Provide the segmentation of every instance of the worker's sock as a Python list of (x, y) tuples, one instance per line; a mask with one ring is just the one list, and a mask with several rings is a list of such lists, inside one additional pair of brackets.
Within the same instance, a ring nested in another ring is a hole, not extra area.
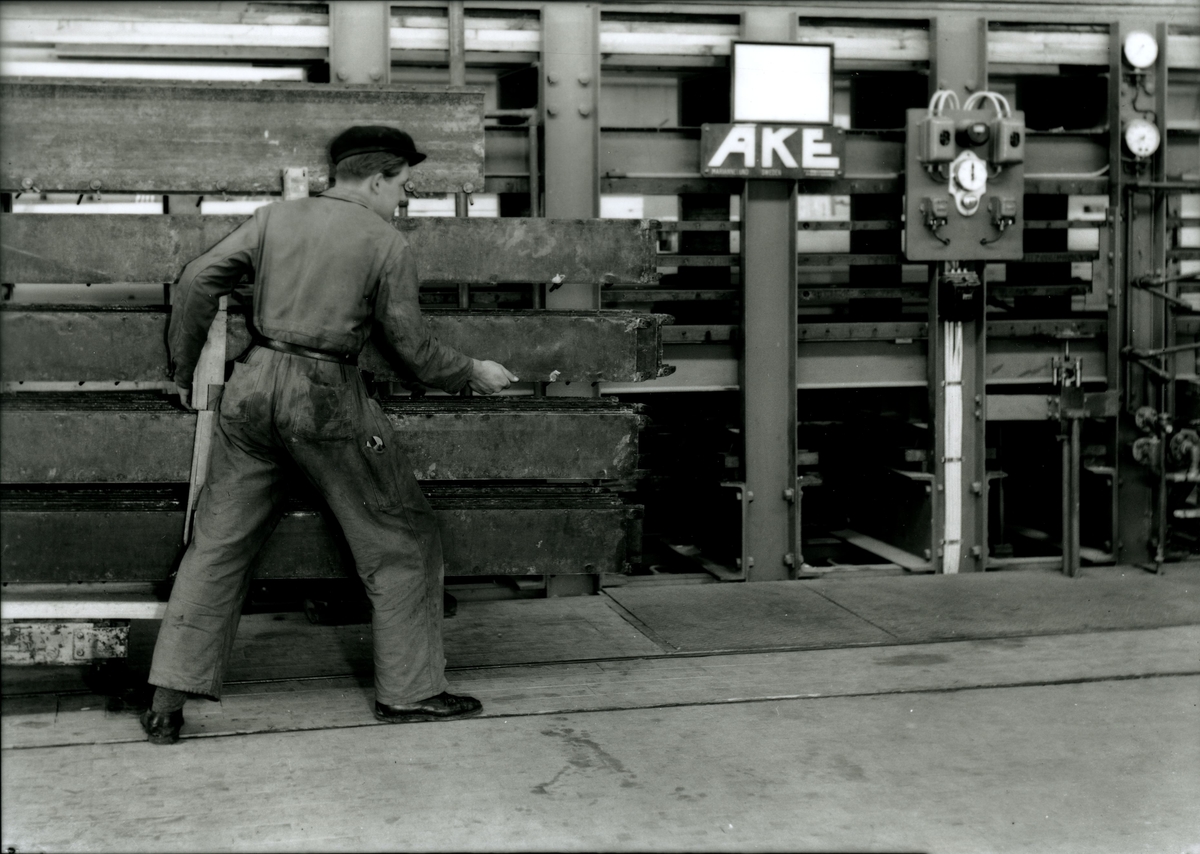
[(157, 687), (152, 702), (152, 711), (159, 714), (168, 715), (183, 708), (188, 696), (186, 692), (163, 687)]

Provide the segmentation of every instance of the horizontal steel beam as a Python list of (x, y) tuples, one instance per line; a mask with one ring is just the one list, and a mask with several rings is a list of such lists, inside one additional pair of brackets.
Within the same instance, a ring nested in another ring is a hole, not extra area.
[[(851, 388), (924, 387), (927, 383), (927, 342), (920, 336), (869, 337), (798, 340), (797, 388), (807, 390)], [(668, 343), (664, 352), (677, 371), (668, 377), (633, 386), (622, 384), (605, 385), (603, 392), (624, 394), (672, 391), (725, 391), (739, 388), (739, 362), (733, 346), (723, 343)], [(1053, 381), (1052, 359), (1062, 357), (1064, 341), (1049, 335), (1024, 338), (995, 337), (988, 341), (987, 382), (990, 386), (1050, 385)], [(1083, 358), (1083, 378), (1086, 383), (1113, 384), (1115, 380), (1107, 377), (1103, 338), (1070, 339), (1070, 355)]]
[[(656, 281), (656, 236), (645, 220), (562, 220), (535, 218), (408, 218), (394, 221), (398, 229), (411, 237), (416, 250), (419, 279), (423, 285), (516, 282), (543, 283), (643, 284)], [(11, 283), (40, 283), (175, 282), (187, 261), (196, 258), (243, 222), (244, 216), (34, 214), (0, 214), (0, 281)]]
[(430, 157), (413, 170), (413, 181), (420, 192), (462, 191), (468, 183), (476, 190), (483, 187), (484, 133), (484, 94), (464, 91), (413, 91), (375, 86), (322, 87), (305, 84), (231, 84), (28, 81), (0, 82), (0, 101), (4, 103), (3, 161), (0, 165), (0, 189), (91, 192), (279, 193), (283, 168), (306, 167), (311, 182), (323, 189), (329, 178), (328, 144), (339, 132), (370, 117), (370, 123), (401, 125)]
[[(741, 179), (703, 178), (697, 172), (673, 175), (666, 173), (604, 175), (601, 179), (601, 192), (618, 195), (739, 194), (744, 183)], [(877, 194), (898, 194), (903, 192), (903, 179), (900, 174), (882, 176), (800, 181), (797, 189), (801, 195), (840, 195), (864, 193)], [(1078, 177), (1064, 169), (1061, 174), (1025, 178), (1025, 195), (1068, 195), (1075, 194), (1094, 195), (1108, 193), (1107, 177)], [(519, 178), (507, 179), (489, 178), (491, 192), (528, 192), (527, 182)]]
[[(52, 583), (158, 581), (166, 579), (182, 554), (183, 498), (177, 491), (126, 493), (109, 490), (102, 495), (76, 491), (19, 493), (8, 489), (0, 498), (0, 549), (3, 583)], [(490, 496), (470, 496), (459, 490), (427, 490), (441, 529), (447, 575), (597, 574), (625, 572), (629, 545), (638, 546), (642, 508), (606, 494), (575, 494), (568, 490), (491, 491)], [(335, 578), (354, 573), (348, 549), (335, 522), (321, 511), (293, 507), (284, 517), (256, 561), (255, 578)]]
[[(214, 7), (171, 6), (102, 8), (56, 4), (22, 4), (6, 15), (11, 41), (57, 50), (57, 56), (117, 56), (240, 60), (285, 59), (293, 61), (326, 58), (329, 41), (329, 17), (319, 5), (292, 12), (286, 5), (261, 11), (252, 6)], [(1107, 65), (1109, 35), (1083, 27), (1072, 32), (1060, 24), (1106, 24), (1110, 17), (1145, 26), (1147, 19), (1191, 8), (1182, 3), (1141, 4), (1130, 2), (1088, 7), (1084, 16), (1076, 5), (1046, 5), (1017, 12), (990, 10), (1002, 25), (988, 33), (988, 60), (994, 64), (1020, 66)], [(848, 7), (844, 2), (806, 3), (796, 34), (801, 41), (833, 44), (836, 68), (923, 67), (930, 57), (930, 33), (925, 19), (896, 20), (896, 7), (885, 4)], [(723, 65), (741, 31), (735, 19), (712, 20), (701, 7), (693, 13), (683, 4), (659, 4), (672, 17), (669, 25), (648, 14), (645, 20), (604, 19), (600, 26), (600, 48), (605, 61), (630, 63), (639, 58), (658, 67), (688, 67), (700, 59)], [(483, 7), (466, 9), (464, 41), (468, 63), (537, 62), (543, 26), (536, 16), (516, 19)], [(390, 18), (389, 39), (394, 63), (446, 65), (449, 41), (447, 16), (433, 17), (424, 9), (398, 7)], [(1170, 68), (1200, 68), (1200, 38), (1190, 32), (1171, 32), (1164, 47)], [(936, 15), (954, 3), (939, 3), (921, 9), (919, 15)], [(112, 22), (124, 24), (116, 34)]]
[[(440, 340), (473, 357), (499, 360), (525, 381), (611, 381), (636, 382), (656, 377), (662, 369), (661, 329), (668, 316), (627, 312), (461, 311), (432, 309), (423, 312)], [(161, 308), (79, 307), (41, 307), (0, 304), (0, 380), (8, 385), (25, 382), (153, 382), (167, 379), (166, 310)], [(369, 342), (360, 359), (360, 366), (381, 381), (400, 379), (400, 372)], [(243, 315), (229, 313), (226, 357), (233, 360), (250, 344)]]
[[(633, 476), (637, 467), (637, 435), (643, 421), (635, 406), (611, 400), (556, 400), (552, 402), (513, 398), (495, 400), (450, 398), (437, 402), (389, 401), (382, 404), (418, 479), (429, 481), (495, 479), (619, 480)], [(34, 394), (7, 395), (0, 399), (0, 483), (176, 483), (188, 481), (196, 416), (173, 407), (166, 396), (149, 393), (73, 394)]]
[[(696, 128), (648, 129), (623, 128), (601, 128), (603, 158), (600, 172), (606, 180), (629, 181), (652, 179), (683, 181), (700, 180), (700, 130)], [(891, 193), (904, 191), (900, 177), (904, 170), (904, 139), (901, 131), (868, 131), (851, 129), (846, 136), (845, 177), (836, 181), (804, 181), (800, 183), (800, 193)], [(1030, 134), (1026, 142), (1026, 171), (1037, 176), (1036, 181), (1066, 182), (1064, 186), (1079, 188), (1054, 190), (1058, 192), (1088, 192), (1097, 179), (1106, 185), (1106, 179), (1081, 177), (1081, 173), (1094, 172), (1107, 164), (1107, 135), (1080, 133)], [(618, 192), (617, 185), (608, 185), (605, 191)], [(727, 181), (726, 186), (740, 185), (738, 181)]]

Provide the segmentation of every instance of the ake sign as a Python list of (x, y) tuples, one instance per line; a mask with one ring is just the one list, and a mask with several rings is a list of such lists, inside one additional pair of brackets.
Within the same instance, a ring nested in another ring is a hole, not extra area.
[(844, 130), (830, 126), (776, 125), (741, 123), (737, 124), (702, 124), (701, 151), (701, 174), (706, 177), (727, 177), (773, 179), (839, 178), (844, 172), (845, 140)]

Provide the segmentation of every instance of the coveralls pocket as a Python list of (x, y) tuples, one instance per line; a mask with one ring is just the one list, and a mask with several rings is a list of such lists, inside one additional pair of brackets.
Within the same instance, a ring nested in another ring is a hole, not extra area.
[(244, 423), (254, 419), (262, 419), (265, 415), (266, 395), (260, 391), (259, 386), (262, 381), (265, 366), (262, 360), (235, 362), (232, 375), (225, 385), (220, 401), (220, 417), (223, 422), (232, 423)]
[(419, 494), (407, 456), (397, 445), (391, 425), (378, 403), (368, 399), (362, 426), (357, 437), (357, 445), (365, 465), (370, 492), (375, 500), (375, 506), (380, 510), (386, 512), (396, 511), (405, 506), (408, 489)]

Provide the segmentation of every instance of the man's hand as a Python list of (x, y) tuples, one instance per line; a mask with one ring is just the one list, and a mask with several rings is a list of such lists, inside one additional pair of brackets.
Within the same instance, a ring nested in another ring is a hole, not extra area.
[(510, 372), (502, 365), (494, 361), (487, 360), (483, 361), (472, 359), (472, 375), (468, 382), (469, 387), (476, 393), (482, 395), (490, 395), (506, 388), (513, 382), (518, 381), (518, 377)]
[(191, 388), (176, 384), (176, 391), (179, 397), (180, 402), (184, 409), (191, 410), (193, 409), (191, 402)]

